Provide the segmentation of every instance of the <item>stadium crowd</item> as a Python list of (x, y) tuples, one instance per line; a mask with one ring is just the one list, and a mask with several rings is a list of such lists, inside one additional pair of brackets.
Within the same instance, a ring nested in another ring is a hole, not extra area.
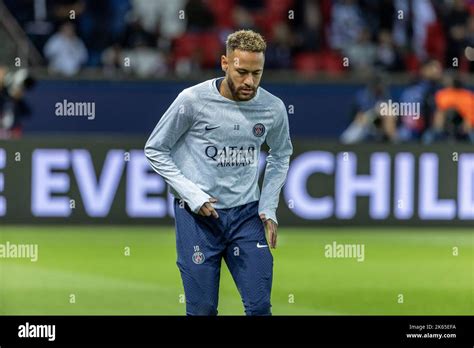
[[(227, 35), (236, 29), (247, 28), (261, 32), (267, 40), (266, 69), (293, 69), (308, 75), (321, 71), (341, 74), (348, 70), (364, 72), (369, 84), (355, 95), (350, 125), (342, 134), (341, 141), (347, 143), (375, 140), (396, 142), (417, 141), (428, 143), (447, 138), (474, 142), (474, 94), (463, 86), (462, 73), (474, 72), (474, 0), (172, 0), (3, 0), (44, 57), (50, 72), (73, 77), (84, 67), (98, 67), (109, 75), (130, 74), (146, 77), (159, 77), (169, 73), (184, 77), (204, 69), (220, 69), (218, 56), (222, 53)], [(30, 88), (26, 73), (14, 75), (4, 71), (5, 80), (0, 77), (0, 109), (9, 111), (0, 113), (0, 129), (21, 129), (21, 116), (16, 117), (16, 127), (9, 114), (28, 115), (21, 103), (23, 92)], [(396, 100), (392, 100), (384, 73), (416, 72), (414, 82), (406, 88)], [(405, 114), (397, 114), (401, 109), (387, 110), (386, 106), (414, 107), (402, 110)]]
[[(268, 42), (266, 69), (296, 69), (305, 73), (322, 71), (338, 73), (346, 69), (357, 71), (370, 70), (374, 67), (387, 71), (417, 71), (422, 61), (434, 57), (446, 66), (453, 66), (453, 58), (459, 58), (457, 63), (462, 71), (474, 71), (474, 63), (466, 58), (466, 47), (474, 47), (474, 0), (172, 0), (53, 0), (4, 0), (7, 6), (45, 57), (51, 70), (59, 74), (74, 75), (84, 66), (103, 67), (106, 72), (115, 73), (122, 71), (144, 76), (160, 76), (170, 72), (183, 76), (195, 70), (218, 68), (217, 56), (221, 53), (225, 37), (235, 29), (250, 28), (263, 33)], [(343, 56), (349, 58), (348, 67), (341, 64)], [(42, 11), (38, 3), (47, 4)]]
[(418, 76), (411, 84), (404, 88), (399, 98), (392, 98), (387, 83), (387, 78), (379, 73), (374, 73), (367, 86), (355, 94), (352, 112), (352, 121), (348, 127), (342, 134), (340, 139), (342, 143), (350, 144), (369, 141), (384, 142), (388, 141), (394, 143), (415, 141), (430, 144), (436, 141), (461, 141), (474, 143), (474, 92), (464, 86), (463, 75), (454, 69), (444, 71), (440, 62), (433, 57), (423, 62)]

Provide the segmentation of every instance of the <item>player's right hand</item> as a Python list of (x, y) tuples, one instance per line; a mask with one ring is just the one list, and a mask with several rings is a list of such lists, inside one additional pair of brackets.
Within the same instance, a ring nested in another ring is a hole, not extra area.
[(208, 217), (212, 215), (216, 220), (217, 218), (218, 220), (219, 216), (218, 214), (211, 203), (216, 203), (217, 201), (217, 199), (212, 197), (210, 199), (209, 197), (209, 202), (204, 203), (200, 209), (198, 213), (199, 215), (206, 216)]

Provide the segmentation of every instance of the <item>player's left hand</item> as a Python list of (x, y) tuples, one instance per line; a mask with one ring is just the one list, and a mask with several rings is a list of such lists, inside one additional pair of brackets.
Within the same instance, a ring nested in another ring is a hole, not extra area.
[(278, 224), (272, 220), (266, 218), (265, 214), (260, 214), (261, 221), (265, 224), (265, 228), (267, 233), (267, 239), (270, 246), (270, 248), (276, 248), (277, 242), (277, 230)]

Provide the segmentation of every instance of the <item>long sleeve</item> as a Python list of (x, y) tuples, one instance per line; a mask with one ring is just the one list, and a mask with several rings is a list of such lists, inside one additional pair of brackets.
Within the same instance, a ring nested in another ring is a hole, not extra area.
[(209, 200), (210, 196), (201, 190), (198, 186), (183, 175), (181, 171), (174, 162), (171, 155), (171, 150), (176, 143), (192, 126), (194, 117), (192, 96), (185, 90), (178, 96), (162, 117), (153, 131), (145, 146), (145, 154), (151, 166), (179, 195), (189, 206), (194, 213), (198, 213), (202, 205)]
[(259, 214), (263, 213), (268, 218), (278, 223), (276, 216), (276, 210), (278, 206), (280, 191), (285, 182), (289, 166), (290, 157), (293, 152), (293, 148), (290, 137), (288, 119), (285, 106), (282, 101), (279, 110), (281, 114), (277, 116), (277, 120), (275, 126), (271, 127), (266, 138), (266, 141), (270, 149), (269, 154), (266, 160), (266, 166), (263, 185), (259, 203)]

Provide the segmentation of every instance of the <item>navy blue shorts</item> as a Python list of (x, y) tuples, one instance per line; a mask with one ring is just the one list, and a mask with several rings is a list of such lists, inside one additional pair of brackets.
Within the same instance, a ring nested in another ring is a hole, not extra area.
[(176, 227), (177, 264), (181, 273), (186, 299), (186, 315), (217, 315), (221, 261), (224, 259), (236, 284), (242, 299), (246, 315), (271, 315), (271, 305), (270, 301), (273, 269), (273, 258), (265, 237), (265, 227), (258, 214), (258, 201), (227, 209), (216, 209), (219, 214), (219, 218), (201, 216), (191, 211), (189, 207), (177, 198), (174, 203)]

